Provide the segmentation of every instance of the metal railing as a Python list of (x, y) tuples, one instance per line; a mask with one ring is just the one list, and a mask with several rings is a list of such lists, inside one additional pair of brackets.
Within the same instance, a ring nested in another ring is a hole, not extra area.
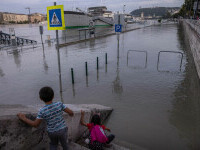
[[(17, 37), (15, 37), (16, 42), (17, 46), (22, 45), (36, 45), (37, 43), (37, 41), (23, 38)], [(7, 45), (11, 45), (11, 35), (6, 33), (3, 33), (1, 30), (0, 32), (0, 44)]]
[[(131, 67), (129, 65), (129, 53), (132, 52), (144, 53), (145, 55), (145, 63), (144, 67), (138, 68), (136, 69), (146, 69), (147, 68), (147, 64), (148, 52), (147, 51), (133, 50), (128, 50), (127, 55), (127, 67)], [(135, 67), (134, 66), (134, 68), (135, 68)]]
[(158, 54), (157, 67), (157, 71), (160, 72), (170, 72), (166, 70), (160, 70), (159, 68), (160, 58), (160, 54), (163, 53), (174, 53), (181, 54), (182, 58), (181, 56), (180, 69), (180, 73), (181, 71), (183, 59), (183, 53), (182, 52), (174, 51), (160, 51)]

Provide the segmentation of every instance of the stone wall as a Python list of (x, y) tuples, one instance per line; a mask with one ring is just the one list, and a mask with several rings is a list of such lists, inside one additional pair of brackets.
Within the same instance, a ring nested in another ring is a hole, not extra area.
[[(17, 113), (22, 112), (26, 114), (30, 119), (35, 119), (36, 116), (38, 111), (41, 106), (25, 106), (17, 105), (13, 106), (9, 105), (0, 105), (0, 149), (3, 150), (23, 150), (30, 149), (34, 150), (43, 149), (48, 149), (48, 137), (46, 131), (46, 126), (45, 122), (41, 122), (43, 123), (37, 128), (34, 128), (29, 126), (21, 121), (20, 121), (16, 115)], [(80, 111), (83, 110), (85, 111), (85, 122), (89, 122), (91, 115), (95, 112), (100, 112), (101, 114), (102, 120), (106, 120), (112, 111), (112, 108), (107, 107), (93, 104), (94, 105), (88, 105), (85, 104), (81, 105), (68, 105), (67, 104), (68, 108), (72, 109), (74, 113), (74, 117), (70, 117), (68, 114), (64, 113), (64, 119), (66, 120), (68, 128), (68, 136), (69, 141), (75, 141), (79, 139), (84, 133), (86, 129), (86, 128), (80, 125), (80, 118), (81, 116)]]
[(196, 69), (199, 77), (200, 79), (200, 25), (199, 21), (189, 20), (184, 20), (180, 22), (183, 24), (184, 28), (185, 35), (186, 35), (189, 41), (190, 46), (193, 57), (195, 63)]

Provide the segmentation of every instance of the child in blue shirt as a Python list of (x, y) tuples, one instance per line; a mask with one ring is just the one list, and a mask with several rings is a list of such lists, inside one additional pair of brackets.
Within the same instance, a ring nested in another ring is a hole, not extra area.
[(38, 127), (42, 121), (43, 120), (45, 120), (47, 124), (47, 129), (48, 135), (50, 139), (50, 150), (56, 150), (58, 146), (59, 141), (60, 142), (63, 148), (63, 150), (68, 150), (67, 141), (67, 127), (63, 117), (63, 111), (67, 113), (71, 116), (75, 115), (74, 114), (73, 111), (66, 107), (63, 103), (59, 102), (53, 102), (54, 94), (54, 92), (52, 88), (50, 87), (44, 87), (40, 89), (39, 93), (40, 99), (46, 104), (43, 108), (42, 107), (38, 113), (36, 120), (33, 121), (29, 119), (24, 115), (26, 114), (19, 113), (18, 115), (19, 119), (23, 121), (31, 126), (36, 127)]

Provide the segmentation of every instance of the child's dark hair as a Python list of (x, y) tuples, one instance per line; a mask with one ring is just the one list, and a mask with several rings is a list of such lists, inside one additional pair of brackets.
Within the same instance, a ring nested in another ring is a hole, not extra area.
[(39, 94), (40, 99), (44, 101), (44, 102), (48, 102), (52, 100), (54, 96), (54, 92), (52, 88), (50, 87), (44, 87), (40, 89)]
[(101, 125), (101, 119), (99, 115), (96, 114), (92, 116), (91, 123), (93, 123), (95, 125)]

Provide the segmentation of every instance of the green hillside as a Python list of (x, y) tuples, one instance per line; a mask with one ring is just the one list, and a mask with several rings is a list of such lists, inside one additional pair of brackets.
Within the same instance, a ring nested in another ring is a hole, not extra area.
[(176, 11), (180, 9), (179, 7), (157, 7), (153, 8), (143, 8), (135, 10), (130, 13), (131, 14), (134, 16), (141, 16), (142, 11), (143, 12), (145, 17), (150, 16), (155, 16), (153, 15), (158, 16), (165, 16), (168, 14), (166, 13), (171, 13), (171, 14)]

